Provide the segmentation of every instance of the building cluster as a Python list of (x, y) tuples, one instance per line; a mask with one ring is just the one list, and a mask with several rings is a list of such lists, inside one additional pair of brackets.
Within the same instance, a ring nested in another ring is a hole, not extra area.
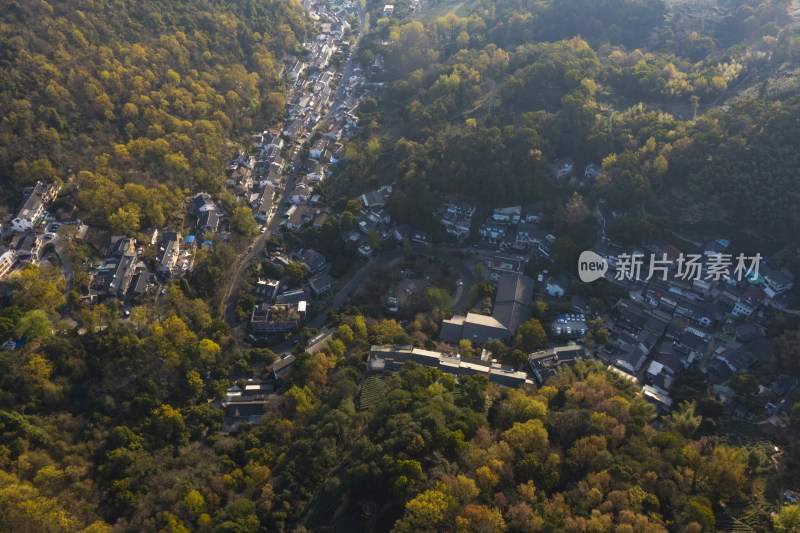
[(531, 318), (531, 305), (533, 301), (534, 281), (530, 278), (521, 274), (507, 274), (500, 278), (493, 308), (493, 315), (489, 316), (475, 313), (468, 313), (464, 316), (457, 316), (443, 321), (440, 332), (440, 339), (447, 342), (457, 342), (463, 339), (468, 339), (473, 342), (482, 344), (494, 339), (506, 339), (514, 335), (521, 324)]
[[(4, 280), (15, 271), (19, 270), (30, 264), (38, 265), (44, 254), (46, 244), (56, 236), (52, 231), (58, 228), (61, 224), (54, 221), (54, 217), (48, 213), (47, 209), (56, 198), (60, 189), (57, 183), (46, 184), (38, 181), (33, 187), (24, 188), (23, 198), (12, 219), (9, 231), (15, 232), (8, 246), (0, 246), (0, 281)], [(80, 224), (80, 220), (64, 220), (63, 224), (72, 223)]]
[(600, 357), (647, 386), (649, 393), (665, 411), (671, 406), (670, 390), (677, 376), (696, 366), (703, 372), (724, 404), (726, 414), (743, 418), (751, 418), (767, 412), (786, 416), (800, 396), (793, 379), (780, 376), (758, 384), (759, 391), (756, 396), (738, 393), (731, 385), (738, 375), (747, 374), (758, 365), (769, 362), (773, 355), (773, 343), (765, 335), (765, 329), (761, 324), (769, 306), (782, 309), (782, 297), (793, 285), (792, 273), (776, 267), (766, 258), (760, 262), (757, 275), (748, 262), (746, 274), (740, 280), (734, 276), (714, 278), (719, 254), (729, 254), (729, 241), (718, 239), (695, 247), (691, 254), (698, 258), (698, 274), (683, 280), (678, 269), (680, 253), (671, 243), (657, 242), (642, 248), (641, 254), (665, 259), (666, 279), (660, 273), (647, 281), (644, 269), (639, 280), (618, 276), (631, 256), (641, 252), (631, 249), (625, 249), (603, 239), (594, 249), (610, 265), (606, 277), (609, 281), (627, 289), (629, 297), (618, 302), (610, 312), (610, 344), (599, 353)]
[(505, 386), (517, 387), (527, 383), (532, 383), (525, 371), (516, 371), (509, 365), (472, 358), (466, 358), (459, 355), (453, 356), (434, 351), (420, 349), (409, 346), (383, 346), (373, 345), (370, 350), (369, 367), (370, 372), (382, 372), (388, 370), (398, 370), (409, 361), (431, 368), (437, 368), (443, 372), (456, 376), (482, 375), (487, 376), (490, 382)]
[(350, 56), (352, 52), (345, 38), (351, 29), (348, 17), (357, 11), (355, 5), (350, 2), (340, 5), (329, 5), (323, 2), (304, 2), (312, 15), (318, 32), (313, 40), (303, 44), (309, 52), (306, 57), (291, 60), (286, 69), (288, 81), (292, 82), (285, 126), (282, 134), (288, 139), (299, 140), (308, 134), (309, 130), (317, 126), (325, 115), (332, 116), (334, 120), (325, 123), (331, 127), (323, 133), (330, 141), (338, 142), (355, 131), (358, 122), (355, 112), (358, 102), (366, 95), (366, 81), (361, 67), (354, 65), (347, 79), (341, 79), (343, 73), (330, 66), (333, 56), (338, 54)]
[(479, 231), (482, 238), (490, 244), (506, 248), (512, 248), (522, 250), (529, 248), (546, 258), (549, 258), (549, 247), (556, 237), (539, 226), (540, 217), (538, 213), (524, 212), (520, 205), (494, 209), (489, 219), (481, 225)]

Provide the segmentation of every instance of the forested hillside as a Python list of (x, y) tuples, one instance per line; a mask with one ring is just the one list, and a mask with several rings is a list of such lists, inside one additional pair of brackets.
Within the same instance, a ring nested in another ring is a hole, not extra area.
[[(374, 173), (398, 184), (391, 201), (393, 216), (435, 229), (437, 222), (428, 214), (436, 208), (435, 192), (458, 193), (491, 206), (536, 202), (565, 203), (576, 187), (588, 205), (602, 197), (614, 211), (641, 216), (641, 205), (653, 199), (652, 211), (680, 223), (689, 208), (704, 208), (686, 198), (719, 198), (719, 209), (733, 217), (744, 214), (751, 230), (776, 240), (795, 232), (800, 215), (794, 205), (799, 192), (792, 141), (797, 135), (796, 95), (800, 86), (789, 79), (776, 80), (782, 69), (792, 71), (800, 57), (800, 46), (787, 3), (714, 3), (713, 17), (692, 1), (671, 7), (661, 2), (554, 2), (529, 5), (503, 1), (479, 3), (471, 15), (460, 18), (452, 14), (425, 23), (400, 17), (379, 18), (360, 54), (365, 62), (380, 54), (385, 59), (387, 88), (360, 106), (361, 115), (370, 126), (362, 133), (379, 141), (382, 149), (373, 166), (343, 164), (342, 190)], [(572, 158), (579, 175), (588, 162), (602, 163), (606, 172), (600, 179), (559, 188), (548, 165), (561, 158)], [(660, 206), (672, 190), (680, 191), (679, 200)], [(653, 232), (646, 230), (640, 239), (653, 238)]]
[(297, 50), (309, 27), (297, 2), (241, 0), (222, 2), (199, 0), (113, 2), (109, 1), (4, 1), (0, 39), (0, 183), (7, 198), (35, 181), (69, 180), (70, 199), (92, 223), (132, 235), (141, 227), (161, 227), (183, 202), (183, 189), (220, 191), (224, 180), (223, 164), (234, 150), (229, 141), (249, 134), (254, 124), (264, 124), (283, 116), (283, 85), (279, 78), (283, 56)]
[[(173, 286), (160, 316), (154, 308), (139, 309), (132, 321), (122, 321), (100, 305), (95, 318), (103, 328), (86, 335), (29, 333), (34, 341), (0, 361), (0, 531), (77, 531), (91, 524), (87, 531), (139, 531), (541, 531), (712, 532), (720, 504), (745, 501), (773, 470), (764, 447), (723, 444), (713, 435), (719, 404), (711, 395), (680, 406), (671, 416), (659, 419), (634, 385), (598, 365), (581, 363), (540, 387), (499, 388), (480, 376), (455, 378), (411, 363), (398, 373), (362, 378), (370, 344), (410, 340), (397, 321), (369, 319), (352, 310), (337, 317), (336, 336), (317, 354), (301, 354), (266, 416), (252, 428), (245, 424), (237, 436), (220, 435), (223, 412), (204, 399), (223, 394), (229, 374), (276, 358), (268, 349), (237, 349), (223, 322), (210, 319), (203, 304)], [(783, 460), (788, 477), (800, 467), (800, 446), (788, 444)], [(0, 319), (12, 323), (37, 302), (20, 299)], [(773, 523), (764, 507), (755, 506), (752, 521), (760, 527)]]

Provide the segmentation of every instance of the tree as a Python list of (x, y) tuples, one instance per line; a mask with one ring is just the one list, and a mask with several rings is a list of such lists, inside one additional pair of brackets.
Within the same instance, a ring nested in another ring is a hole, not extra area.
[(207, 366), (211, 366), (217, 363), (221, 352), (221, 347), (213, 341), (209, 339), (203, 339), (198, 344), (198, 354), (201, 361)]
[(796, 505), (788, 505), (781, 508), (775, 520), (775, 527), (778, 532), (795, 533), (800, 532), (800, 505), (794, 504)]
[(132, 205), (124, 208), (121, 207), (117, 209), (116, 213), (111, 214), (108, 218), (108, 223), (112, 232), (116, 234), (133, 235), (140, 229), (139, 214), (138, 206)]
[(354, 334), (352, 329), (347, 324), (343, 324), (338, 327), (337, 332), (339, 339), (343, 342), (345, 346), (350, 346), (354, 339)]
[(678, 411), (671, 413), (666, 422), (665, 426), (673, 433), (681, 436), (686, 439), (691, 438), (699, 426), (702, 419), (699, 415), (695, 416), (696, 401), (682, 403)]
[(231, 228), (233, 232), (245, 237), (249, 237), (256, 234), (258, 225), (253, 217), (251, 209), (246, 206), (241, 206), (234, 209), (231, 219)]
[(559, 236), (553, 243), (551, 247), (551, 255), (554, 262), (554, 266), (562, 272), (574, 272), (577, 264), (578, 254), (577, 246), (573, 240), (566, 236)]
[(305, 264), (297, 262), (290, 262), (285, 269), (285, 273), (288, 279), (289, 286), (295, 287), (306, 281), (310, 277), (310, 272), (308, 268)]
[(710, 491), (710, 497), (718, 501), (725, 501), (741, 497), (747, 485), (747, 453), (745, 449), (719, 446), (714, 451), (706, 463), (704, 470), (706, 481)]
[(42, 339), (48, 337), (52, 334), (52, 325), (47, 313), (41, 310), (33, 310), (24, 314), (20, 319), (17, 325), (17, 333), (20, 337), (30, 339)]
[(519, 454), (524, 455), (534, 452), (539, 452), (545, 450), (548, 440), (548, 434), (540, 419), (532, 419), (524, 422), (517, 422), (508, 430), (502, 433), (501, 438), (510, 445), (513, 450)]
[(302, 418), (311, 411), (313, 404), (313, 392), (307, 387), (300, 388), (294, 385), (285, 393), (283, 399), (286, 412), (294, 418)]
[(155, 436), (167, 443), (178, 444), (182, 444), (188, 439), (188, 435), (182, 414), (179, 410), (173, 408), (168, 404), (164, 404), (154, 411), (151, 421), (151, 428)]
[(463, 339), (459, 341), (459, 352), (461, 356), (469, 358), (473, 357), (473, 347), (471, 341), (468, 339)]
[(452, 301), (450, 295), (446, 289), (438, 287), (428, 287), (425, 292), (425, 296), (426, 302), (431, 310), (448, 310)]
[(376, 251), (380, 248), (381, 241), (379, 235), (375, 229), (370, 228), (364, 242), (373, 250)]
[(29, 265), (23, 269), (14, 273), (11, 278), (11, 286), (15, 291), (12, 302), (24, 310), (43, 310), (52, 317), (57, 317), (57, 311), (67, 302), (64, 293), (66, 284), (63, 277), (53, 269), (48, 267), (40, 267)]
[(515, 338), (515, 344), (523, 351), (529, 352), (545, 344), (547, 340), (547, 335), (539, 320), (532, 318), (520, 325)]
[(407, 503), (403, 517), (394, 526), (391, 533), (432, 533), (438, 530), (438, 525), (443, 521), (447, 511), (454, 503), (453, 498), (438, 490), (427, 490)]
[(492, 355), (495, 359), (503, 361), (508, 351), (508, 347), (504, 343), (498, 339), (493, 339), (488, 342), (484, 346)]

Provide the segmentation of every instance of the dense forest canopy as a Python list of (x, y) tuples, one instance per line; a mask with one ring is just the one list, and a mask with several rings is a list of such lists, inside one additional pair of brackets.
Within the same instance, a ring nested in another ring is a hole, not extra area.
[[(602, 197), (615, 212), (639, 215), (643, 204), (651, 201), (650, 210), (679, 222), (686, 213), (672, 207), (689, 197), (717, 199), (725, 212), (745, 214), (752, 230), (778, 240), (797, 231), (800, 214), (792, 206), (798, 193), (793, 152), (797, 115), (792, 97), (800, 88), (796, 79), (784, 75), (800, 57), (800, 47), (788, 3), (741, 2), (710, 7), (705, 4), (621, 1), (525, 3), (500, 1), (477, 3), (469, 16), (449, 15), (424, 22), (396, 17), (378, 19), (360, 54), (365, 62), (378, 54), (385, 57), (387, 88), (361, 106), (361, 116), (369, 125), (362, 134), (380, 140), (382, 149), (372, 168), (343, 163), (342, 190), (374, 173), (398, 184), (392, 199), (393, 216), (423, 222), (435, 230), (437, 222), (426, 213), (436, 209), (435, 193), (458, 193), (489, 206), (567, 200), (573, 189), (556, 185), (549, 164), (563, 157), (574, 160), (579, 175), (588, 162), (603, 163), (604, 177), (578, 188), (588, 205)], [(678, 199), (662, 205), (672, 191), (682, 191)]]
[(91, 222), (128, 235), (148, 226), (162, 227), (183, 201), (183, 189), (220, 191), (224, 182), (223, 164), (234, 151), (229, 141), (249, 134), (255, 123), (264, 124), (282, 117), (284, 101), (281, 73), (283, 56), (298, 50), (310, 26), (297, 2), (241, 0), (220, 2), (198, 0), (114, 2), (110, 1), (44, 2), (5, 2), (0, 35), (0, 185), (10, 196), (36, 180), (68, 182), (72, 200)]

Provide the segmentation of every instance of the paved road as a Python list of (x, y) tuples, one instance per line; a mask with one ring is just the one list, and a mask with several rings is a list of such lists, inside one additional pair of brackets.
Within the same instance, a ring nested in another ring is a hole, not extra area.
[(365, 14), (360, 4), (361, 3), (357, 3), (358, 12), (360, 23), (359, 33), (356, 38), (356, 42), (352, 48), (353, 52), (349, 57), (345, 66), (342, 72), (342, 76), (337, 86), (332, 102), (329, 107), (329, 111), (323, 119), (319, 123), (317, 127), (328, 125), (334, 122), (333, 116), (336, 112), (337, 108), (346, 100), (345, 90), (348, 84), (348, 81), (352, 73), (354, 65), (353, 57), (357, 49), (364, 31), (365, 19)]
[[(238, 259), (235, 269), (235, 273), (225, 295), (225, 306), (223, 312), (223, 319), (234, 329), (238, 324), (236, 317), (236, 305), (239, 289), (252, 259), (261, 253), (267, 240), (278, 231), (281, 218), (285, 211), (285, 204), (293, 190), (295, 172), (301, 163), (296, 154), (291, 160), (295, 169), (288, 178), (284, 192), (278, 203), (278, 209), (267, 222), (267, 231), (254, 240), (248, 248), (246, 254)], [(346, 81), (352, 72), (353, 62), (351, 54), (343, 72), (342, 79), (337, 87), (333, 102), (330, 107), (333, 111), (343, 102), (346, 97), (344, 91)], [(365, 15), (361, 5), (357, 4), (361, 26), (353, 50), (356, 49), (363, 33), (365, 21)], [(330, 113), (316, 125), (317, 129), (330, 121), (332, 114)], [(298, 146), (302, 143), (302, 139), (297, 142)]]
[(282, 195), (276, 202), (277, 209), (267, 221), (267, 230), (256, 238), (249, 246), (245, 255), (240, 257), (225, 298), (225, 305), (223, 318), (233, 329), (238, 323), (236, 316), (236, 305), (239, 289), (251, 261), (263, 251), (266, 241), (278, 231), (281, 219), (286, 209), (285, 204), (293, 190), (295, 172), (292, 172), (287, 178), (286, 186)]

